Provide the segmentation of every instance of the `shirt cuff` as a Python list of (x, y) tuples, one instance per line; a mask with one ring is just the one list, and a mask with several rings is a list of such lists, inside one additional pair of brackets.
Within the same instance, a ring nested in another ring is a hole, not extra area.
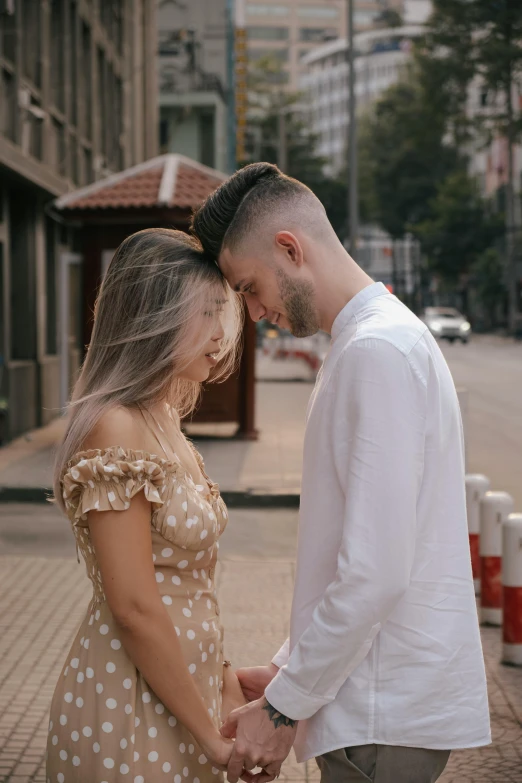
[(289, 649), (289, 638), (287, 638), (283, 645), (273, 658), (271, 662), (280, 669), (288, 662), (290, 652)]
[(310, 718), (322, 707), (329, 703), (330, 699), (326, 698), (322, 698), (304, 693), (296, 688), (285, 674), (285, 670), (281, 669), (278, 673), (265, 689), (265, 697), (270, 704), (283, 715), (294, 720), (302, 720)]

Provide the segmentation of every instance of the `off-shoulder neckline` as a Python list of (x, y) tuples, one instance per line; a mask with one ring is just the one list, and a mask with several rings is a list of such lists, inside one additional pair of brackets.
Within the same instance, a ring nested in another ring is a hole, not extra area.
[[(191, 445), (200, 465), (204, 477), (207, 483), (207, 492), (204, 494), (198, 491), (197, 486), (203, 486), (195, 483), (192, 476), (179, 459), (175, 460), (164, 458), (151, 452), (122, 447), (118, 445), (108, 447), (101, 449), (89, 449), (76, 452), (71, 459), (67, 461), (62, 476), (70, 469), (78, 464), (82, 459), (90, 459), (107, 455), (115, 455), (117, 460), (123, 454), (128, 462), (142, 461), (155, 462), (159, 466), (165, 468), (174, 468), (182, 473), (184, 480), (188, 482), (205, 498), (216, 498), (220, 497), (219, 485), (214, 482), (209, 478), (204, 469), (203, 460), (193, 445)], [(129, 455), (133, 458), (128, 459)]]

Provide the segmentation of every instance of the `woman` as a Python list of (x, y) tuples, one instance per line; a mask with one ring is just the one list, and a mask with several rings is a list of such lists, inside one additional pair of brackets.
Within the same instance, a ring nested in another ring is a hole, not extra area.
[(57, 456), (54, 496), (69, 518), (93, 588), (93, 596), (59, 678), (51, 706), (46, 777), (53, 783), (131, 781), (138, 783), (162, 781), (201, 783), (220, 780), (233, 746), (217, 730), (229, 710), (244, 703), (239, 683), (223, 658), (223, 634), (214, 584), (218, 539), (226, 524), (227, 512), (216, 485), (206, 476), (201, 458), (181, 432), (179, 419), (194, 409), (201, 383), (213, 373), (222, 377), (233, 367), (240, 326), (239, 305), (216, 265), (206, 259), (197, 241), (180, 232), (153, 228), (132, 235), (122, 243), (111, 262), (96, 305), (94, 329), (86, 360), (74, 392), (69, 426)]

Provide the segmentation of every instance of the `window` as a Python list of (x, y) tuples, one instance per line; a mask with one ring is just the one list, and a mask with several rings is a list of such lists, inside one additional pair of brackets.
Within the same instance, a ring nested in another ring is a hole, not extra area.
[(1, 53), (3, 57), (13, 63), (16, 58), (16, 18), (15, 14), (4, 13), (2, 17), (2, 23), (0, 26), (0, 39)]
[(115, 152), (114, 161), (118, 170), (123, 169), (123, 152), (121, 144), (124, 122), (123, 84), (121, 79), (116, 77), (115, 80), (115, 107), (114, 116), (115, 120), (114, 131), (114, 144)]
[(66, 170), (65, 137), (63, 125), (54, 118), (49, 127), (49, 150), (50, 158), (49, 163), (59, 175), (66, 176)]
[[(34, 157), (41, 160), (43, 156), (43, 123), (41, 119), (28, 112), (24, 118), (29, 129), (29, 135), (28, 152)], [(36, 107), (40, 106), (39, 102), (33, 98), (31, 101), (31, 105)]]
[(107, 91), (106, 68), (105, 58), (103, 50), (98, 47), (96, 60), (97, 70), (97, 95), (99, 103), (99, 120), (97, 130), (97, 140), (99, 153), (106, 156), (106, 143), (107, 113), (106, 109), (107, 101)]
[(288, 62), (289, 58), (289, 51), (287, 48), (279, 49), (266, 49), (250, 49), (248, 52), (248, 59), (252, 62), (267, 58), (276, 59), (280, 62)]
[(77, 186), (79, 183), (79, 176), (78, 153), (78, 146), (76, 137), (71, 135), (69, 142), (70, 168), (70, 177)]
[(64, 112), (65, 85), (64, 62), (64, 47), (56, 43), (64, 40), (65, 34), (63, 22), (63, 17), (62, 0), (53, 0), (51, 7), (51, 40), (52, 44), (50, 48), (50, 69), (51, 97), (54, 104), (60, 111)]
[(160, 152), (165, 153), (169, 151), (170, 125), (169, 120), (161, 117), (159, 125), (160, 145)]
[(92, 116), (92, 89), (91, 80), (92, 76), (91, 61), (91, 37), (90, 28), (84, 23), (82, 23), (81, 44), (81, 60), (80, 77), (81, 83), (80, 100), (81, 122), (81, 130), (87, 139), (92, 139), (92, 134), (91, 118)]
[(76, 126), (78, 121), (77, 110), (78, 95), (77, 74), (77, 58), (78, 54), (77, 39), (77, 11), (76, 0), (71, 0), (69, 8), (69, 41), (70, 63), (70, 83), (71, 87), (70, 92), (70, 119), (72, 124)]
[(40, 44), (41, 30), (40, 11), (41, 3), (33, 0), (26, 0), (22, 3), (23, 39), (22, 54), (24, 75), (37, 87), (41, 87), (41, 49)]
[(354, 26), (368, 26), (372, 24), (376, 13), (375, 11), (367, 10), (363, 10), (359, 11), (354, 11)]
[(161, 56), (177, 56), (181, 54), (184, 48), (183, 31), (179, 29), (174, 29), (170, 30), (160, 30), (158, 38), (158, 54)]
[(306, 28), (300, 28), (300, 42), (312, 42), (316, 43), (323, 42), (338, 38), (338, 31), (334, 28)]
[(339, 18), (339, 10), (337, 7), (329, 6), (321, 6), (318, 5), (314, 6), (301, 6), (298, 10), (298, 15), (303, 18), (325, 18), (332, 19)]
[(2, 69), (0, 72), (0, 105), (3, 109), (0, 113), (0, 132), (12, 141), (15, 141), (16, 123), (16, 113), (17, 109), (14, 76), (10, 73)]
[(82, 184), (85, 185), (89, 184), (94, 181), (92, 166), (92, 154), (90, 149), (84, 148), (82, 156)]
[(56, 256), (57, 250), (55, 236), (55, 224), (50, 218), (46, 218), (46, 328), (46, 353), (54, 356), (57, 352), (57, 336), (56, 332), (57, 316), (56, 279)]
[(286, 71), (279, 71), (272, 73), (266, 74), (264, 78), (268, 82), (274, 84), (287, 84), (290, 80), (290, 74)]
[(9, 232), (10, 244), (10, 278), (11, 282), (10, 299), (10, 332), (11, 348), (10, 355), (13, 360), (32, 360), (36, 358), (36, 326), (35, 315), (36, 311), (35, 217), (35, 204), (27, 191), (12, 189), (10, 193), (10, 228)]
[(252, 26), (247, 28), (247, 35), (250, 40), (289, 40), (289, 28), (285, 27)]
[(247, 5), (246, 12), (248, 16), (287, 16), (289, 12), (289, 7), (285, 5), (276, 5), (252, 3)]

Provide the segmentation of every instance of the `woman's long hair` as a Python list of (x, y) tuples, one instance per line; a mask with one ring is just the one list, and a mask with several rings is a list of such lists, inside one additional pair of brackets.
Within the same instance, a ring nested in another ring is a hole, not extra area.
[(106, 409), (118, 406), (130, 408), (138, 404), (149, 407), (163, 401), (172, 406), (182, 418), (195, 409), (202, 384), (179, 377), (183, 371), (211, 340), (220, 316), (225, 333), (218, 358), (219, 364), (210, 379), (215, 381), (227, 377), (235, 368), (242, 316), (239, 298), (231, 291), (217, 265), (205, 255), (198, 240), (180, 231), (156, 228), (137, 232), (123, 241), (111, 261), (96, 301), (92, 337), (69, 407), (70, 419), (56, 457), (54, 475), (54, 495), (62, 509), (61, 478), (67, 462), (81, 449), (86, 438)]

